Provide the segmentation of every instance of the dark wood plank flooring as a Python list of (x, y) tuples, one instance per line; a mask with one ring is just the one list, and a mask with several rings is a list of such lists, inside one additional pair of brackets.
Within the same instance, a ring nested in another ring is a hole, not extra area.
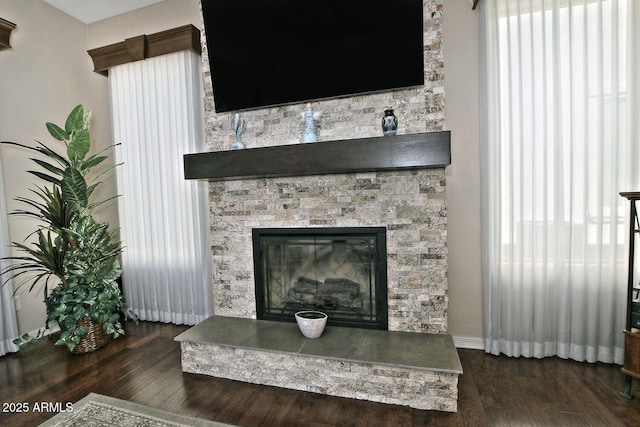
[[(332, 426), (601, 426), (640, 426), (640, 385), (634, 379), (633, 392), (637, 399), (627, 400), (618, 394), (624, 388), (625, 377), (616, 365), (578, 363), (554, 358), (535, 360), (491, 356), (477, 350), (459, 350), (464, 372), (459, 381), (459, 412), (443, 413), (314, 394), (181, 373), (179, 344), (173, 341), (173, 337), (186, 330), (186, 326), (143, 322), (127, 325), (127, 336), (112, 342), (106, 347), (92, 354), (72, 355), (46, 338), (25, 352), (0, 357), (0, 426), (35, 426), (54, 415), (45, 411), (32, 411), (36, 402), (76, 402), (91, 391), (176, 413), (248, 427), (289, 426), (327, 427)], [(12, 413), (20, 403), (27, 403), (30, 410), (24, 413)]]

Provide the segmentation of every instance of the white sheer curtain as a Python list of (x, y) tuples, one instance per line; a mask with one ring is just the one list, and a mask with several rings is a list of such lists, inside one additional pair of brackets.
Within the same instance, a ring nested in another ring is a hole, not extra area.
[(483, 280), (485, 289), (484, 322), (486, 352), (511, 356), (542, 357), (555, 355), (580, 361), (622, 363), (626, 299), (628, 201), (618, 196), (621, 191), (640, 191), (640, 140), (638, 94), (640, 24), (637, 0), (486, 0), (482, 3), (486, 69), (486, 116), (483, 140)]
[(123, 284), (127, 303), (142, 320), (169, 322), (179, 324), (197, 324), (211, 314), (207, 192), (206, 183), (185, 180), (183, 169), (183, 154), (202, 150), (203, 140), (200, 58), (194, 52), (184, 51), (110, 68), (109, 75), (115, 143), (121, 144), (116, 151), (116, 161), (124, 163), (117, 170), (121, 232), (125, 250), (123, 254)]
[[(7, 277), (2, 277), (0, 283), (0, 356), (8, 353), (17, 351), (18, 347), (13, 344), (11, 341), (19, 336), (15, 309), (12, 296), (13, 294), (13, 288), (12, 281), (9, 281), (2, 286), (2, 284)], [(0, 258), (10, 256), (10, 240), (8, 232), (6, 205), (2, 170), (0, 168)], [(8, 265), (8, 261), (0, 260), (0, 269), (4, 269)]]

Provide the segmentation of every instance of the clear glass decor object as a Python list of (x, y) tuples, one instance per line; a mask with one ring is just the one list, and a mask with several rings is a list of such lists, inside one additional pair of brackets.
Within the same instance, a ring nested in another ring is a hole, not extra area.
[(303, 143), (310, 143), (318, 141), (316, 126), (316, 121), (321, 117), (321, 112), (315, 112), (313, 111), (311, 103), (307, 103), (305, 111), (301, 115), (304, 125), (301, 141)]
[(235, 114), (235, 118), (233, 115), (229, 115), (229, 123), (231, 128), (235, 133), (235, 142), (231, 145), (231, 150), (243, 149), (246, 148), (245, 144), (241, 140), (241, 133), (246, 129), (246, 123), (245, 118), (241, 120), (239, 114)]

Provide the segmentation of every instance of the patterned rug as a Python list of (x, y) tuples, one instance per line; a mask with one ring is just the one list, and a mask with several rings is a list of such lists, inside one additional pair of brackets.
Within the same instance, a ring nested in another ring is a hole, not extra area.
[(231, 427), (231, 425), (179, 415), (102, 395), (91, 393), (73, 405), (73, 411), (65, 413), (60, 413), (41, 425), (49, 427), (57, 426), (62, 427), (78, 426), (101, 427), (108, 427), (112, 426), (125, 427), (133, 426), (140, 427), (174, 427), (178, 426), (201, 427)]

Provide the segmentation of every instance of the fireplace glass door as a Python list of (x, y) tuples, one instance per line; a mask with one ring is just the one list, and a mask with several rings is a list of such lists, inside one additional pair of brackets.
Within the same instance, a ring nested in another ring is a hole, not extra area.
[(316, 228), (294, 229), (253, 229), (254, 265), (256, 292), (257, 314), (258, 319), (294, 321), (294, 312), (304, 310), (316, 310), (325, 312), (328, 316), (328, 324), (364, 328), (387, 329), (386, 252), (386, 228)]

